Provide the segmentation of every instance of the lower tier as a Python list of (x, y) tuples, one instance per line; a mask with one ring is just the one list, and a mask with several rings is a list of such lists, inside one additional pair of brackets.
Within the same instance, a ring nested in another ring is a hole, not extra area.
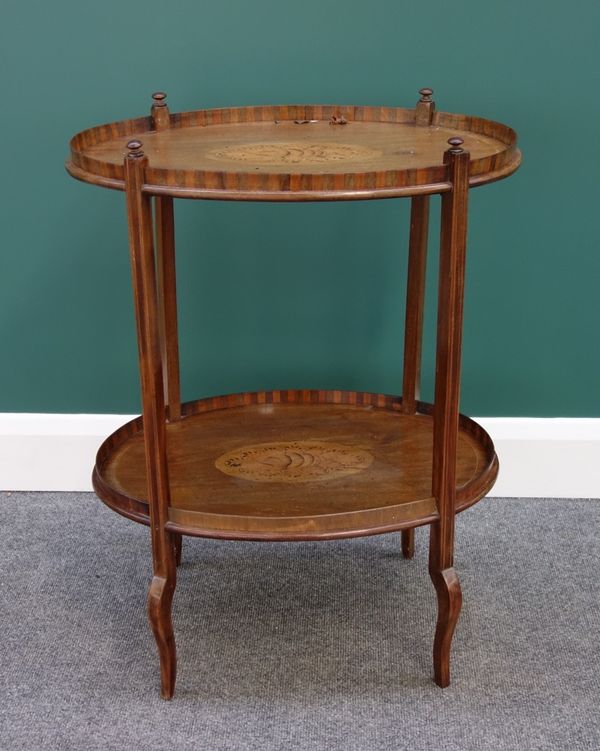
[[(360, 392), (293, 390), (239, 394), (204, 399), (182, 405), (182, 418), (166, 425), (170, 491), (169, 529), (189, 535), (234, 539), (267, 540), (310, 540), (377, 534), (430, 523), (439, 517), (435, 500), (432, 496), (432, 405), (418, 403), (418, 415), (402, 415), (401, 398)], [(94, 487), (99, 497), (114, 510), (139, 522), (149, 524), (142, 418), (136, 418), (112, 434), (100, 447), (93, 476)], [(497, 476), (498, 462), (491, 439), (477, 423), (461, 415), (457, 459), (457, 512), (467, 508), (489, 492)]]

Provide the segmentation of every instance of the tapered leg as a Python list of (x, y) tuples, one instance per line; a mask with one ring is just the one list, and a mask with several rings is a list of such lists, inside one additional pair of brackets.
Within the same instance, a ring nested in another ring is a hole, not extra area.
[(154, 200), (155, 206), (157, 284), (158, 300), (158, 321), (162, 363), (164, 396), (169, 421), (173, 422), (181, 418), (181, 406), (179, 360), (176, 283), (174, 208), (172, 197), (156, 196)]
[(424, 309), (426, 268), (430, 196), (414, 196), (411, 201), (411, 212), (406, 301), (406, 313), (404, 343), (403, 385), (401, 411), (405, 414), (414, 414), (418, 411), (416, 402), (419, 398)]
[(171, 612), (172, 602), (175, 586), (174, 577), (165, 578), (154, 575), (151, 583), (148, 595), (148, 615), (158, 649), (160, 663), (161, 685), (161, 696), (165, 699), (172, 699), (174, 691), (176, 676), (176, 652)]
[(401, 545), (403, 557), (406, 559), (412, 559), (414, 555), (414, 528), (402, 530), (401, 535)]
[[(429, 196), (414, 196), (411, 201), (411, 211), (407, 284), (405, 332), (404, 336), (403, 381), (401, 411), (408, 415), (416, 414), (419, 395), (424, 306), (426, 264), (429, 217)], [(408, 529), (401, 532), (401, 545), (403, 557), (410, 560), (414, 555), (414, 529)]]

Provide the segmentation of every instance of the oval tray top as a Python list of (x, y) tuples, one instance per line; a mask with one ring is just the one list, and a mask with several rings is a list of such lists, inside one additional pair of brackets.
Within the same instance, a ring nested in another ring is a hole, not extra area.
[(80, 180), (110, 188), (124, 190), (124, 161), (129, 140), (141, 140), (141, 149), (148, 160), (144, 190), (149, 193), (193, 198), (285, 201), (369, 199), (444, 192), (450, 189), (444, 162), (449, 137), (460, 137), (464, 142), (462, 148), (470, 153), (470, 183), (473, 187), (506, 177), (517, 169), (521, 158), (515, 131), (505, 125), (482, 118), (431, 111), (431, 124), (419, 125), (416, 110), (390, 107), (314, 105), (261, 106), (203, 110), (171, 114), (161, 101), (151, 116), (98, 126), (78, 133), (70, 142), (71, 154), (66, 166), (69, 173)]
[[(433, 406), (419, 401), (417, 415), (403, 415), (400, 397), (359, 392), (291, 390), (237, 394), (204, 399), (183, 405), (183, 417), (167, 425), (170, 498), (168, 529), (190, 535), (235, 539), (270, 540), (319, 540), (382, 533), (433, 522), (439, 517), (436, 501), (432, 496)], [(112, 509), (143, 524), (149, 520), (142, 417), (120, 427), (100, 446), (93, 477), (94, 488), (98, 496)], [(457, 451), (457, 513), (478, 501), (490, 490), (497, 475), (498, 463), (491, 438), (473, 421), (461, 415)]]

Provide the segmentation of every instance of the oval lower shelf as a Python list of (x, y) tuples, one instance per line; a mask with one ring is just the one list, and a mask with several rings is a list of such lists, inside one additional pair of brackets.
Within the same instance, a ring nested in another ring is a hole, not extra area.
[[(360, 392), (291, 390), (239, 394), (203, 399), (182, 405), (182, 418), (167, 425), (170, 500), (168, 528), (188, 535), (247, 540), (314, 540), (377, 534), (430, 523), (439, 517), (435, 500), (431, 495), (433, 427), (432, 405), (418, 402), (418, 415), (402, 415), (400, 397)], [(100, 446), (93, 477), (95, 492), (112, 509), (141, 523), (149, 524), (142, 418), (137, 418), (118, 429)], [(457, 513), (481, 499), (492, 488), (499, 466), (491, 438), (477, 423), (461, 415), (457, 459)]]

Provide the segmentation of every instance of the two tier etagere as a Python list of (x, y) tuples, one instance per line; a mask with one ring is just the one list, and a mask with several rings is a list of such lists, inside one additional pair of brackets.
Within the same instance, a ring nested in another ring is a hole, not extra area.
[[(164, 93), (155, 93), (150, 116), (103, 125), (80, 132), (72, 140), (67, 169), (76, 179), (125, 192), (142, 392), (142, 416), (122, 426), (101, 445), (92, 477), (96, 493), (112, 510), (150, 527), (154, 573), (148, 595), (149, 618), (159, 650), (162, 697), (171, 698), (175, 687), (176, 657), (171, 608), (183, 536), (270, 541), (325, 540), (400, 531), (403, 557), (413, 557), (415, 527), (430, 525), (429, 570), (439, 602), (433, 654), (435, 682), (444, 688), (450, 681), (450, 646), (461, 605), (461, 590), (454, 564), (455, 515), (484, 497), (495, 481), (499, 465), (491, 439), (479, 425), (459, 413), (461, 342), (469, 188), (509, 176), (521, 162), (513, 129), (483, 118), (437, 112), (429, 89), (422, 89), (416, 108), (306, 105), (266, 106), (202, 110), (170, 114)], [(404, 197), (411, 200), (402, 394), (398, 396), (336, 390), (278, 390), (210, 397), (182, 404), (180, 393), (175, 269), (174, 198), (256, 201), (332, 201)], [(419, 400), (419, 384), (430, 195), (441, 194), (441, 224), (434, 403)]]

